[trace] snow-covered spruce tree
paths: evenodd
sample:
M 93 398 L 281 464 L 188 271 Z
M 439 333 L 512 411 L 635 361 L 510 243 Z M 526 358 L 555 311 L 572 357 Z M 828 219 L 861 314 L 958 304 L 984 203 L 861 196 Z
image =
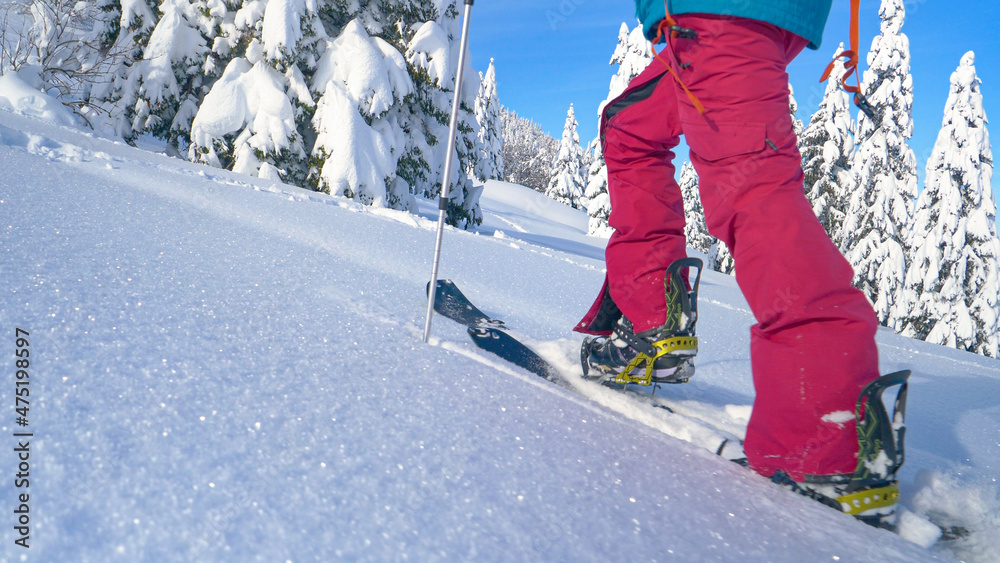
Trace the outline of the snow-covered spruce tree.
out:
M 387 178 L 387 204 L 393 208 L 408 209 L 415 203 L 411 194 L 434 198 L 440 193 L 454 81 L 454 67 L 458 57 L 458 4 L 452 0 L 407 0 L 403 2 L 347 1 L 321 2 L 320 18 L 329 33 L 335 37 L 353 21 L 360 22 L 370 36 L 380 38 L 403 54 L 412 84 L 412 91 L 379 119 L 402 129 L 404 144 L 395 147 L 390 159 L 396 161 L 395 175 Z M 479 85 L 472 70 L 467 67 L 460 118 L 456 165 L 463 171 L 473 166 L 477 158 L 475 150 L 478 127 L 470 108 Z M 464 174 L 458 174 L 453 169 L 450 201 L 447 217 L 450 224 L 468 227 L 481 221 L 477 192 Z
M 587 184 L 584 194 L 587 204 L 587 209 L 589 217 L 588 230 L 588 235 L 604 238 L 610 238 L 614 231 L 608 222 L 611 210 L 610 198 L 608 190 L 608 183 L 607 168 L 603 156 L 602 146 L 599 138 L 595 138 L 591 143 L 588 149 L 592 156 L 588 169 Z
M 487 72 L 481 76 L 481 85 L 475 103 L 475 113 L 478 126 L 478 145 L 479 157 L 473 175 L 481 180 L 499 179 L 503 178 L 503 140 L 501 134 L 500 106 L 497 94 L 496 72 L 493 59 L 491 59 Z
M 708 261 L 707 268 L 727 274 L 732 274 L 734 270 L 734 261 L 727 246 L 708 232 L 704 211 L 700 197 L 698 176 L 694 167 L 689 161 L 685 161 L 681 168 L 678 183 L 683 197 L 685 216 L 685 235 L 688 246 L 706 254 Z
M 853 190 L 854 178 L 850 171 L 854 148 L 854 123 L 850 111 L 850 99 L 841 86 L 841 80 L 845 72 L 843 62 L 837 58 L 827 84 L 823 99 L 799 138 L 799 146 L 802 154 L 805 177 L 805 191 L 815 213 L 835 244 L 841 246 L 842 228 L 847 197 Z M 843 50 L 842 43 L 834 55 L 839 55 Z
M 602 106 L 619 96 L 627 87 L 629 83 L 645 69 L 653 58 L 648 42 L 643 35 L 642 26 L 638 25 L 630 31 L 627 24 L 623 22 L 620 26 L 616 48 L 609 62 L 611 66 L 618 64 L 619 68 L 615 75 L 611 78 L 609 86 L 609 94 Z
M 794 95 L 794 90 L 792 84 L 788 83 L 789 97 L 789 103 L 790 113 L 793 125 L 793 131 L 798 139 L 800 139 L 804 129 L 804 125 L 802 121 L 797 118 L 798 105 Z
M 445 155 L 452 102 L 456 85 L 456 69 L 459 56 L 461 25 L 458 0 L 435 0 L 438 18 L 420 25 L 407 45 L 406 58 L 410 66 L 415 90 L 411 112 L 406 126 L 413 142 L 407 149 L 399 174 L 411 186 L 414 193 L 430 198 L 439 197 L 444 173 Z M 478 202 L 481 189 L 474 186 L 465 171 L 475 169 L 477 157 L 477 124 L 473 110 L 480 83 L 467 58 L 459 112 L 458 135 L 451 173 L 451 182 L 446 216 L 449 224 L 469 228 L 482 223 L 482 213 Z
M 900 31 L 904 21 L 903 0 L 881 0 L 881 34 L 874 39 L 867 60 L 869 67 L 864 73 L 861 89 L 874 110 L 874 119 L 859 113 L 858 124 L 858 147 L 852 163 L 852 171 L 858 182 L 850 198 L 842 230 L 844 248 L 855 271 L 854 282 L 872 301 L 880 323 L 898 330 L 909 311 L 911 301 L 903 288 L 907 263 L 903 240 L 911 220 L 917 189 L 916 157 L 906 142 L 912 136 L 912 84 L 908 38 Z
M 349 22 L 358 20 L 371 36 L 381 38 L 389 43 L 402 53 L 413 36 L 416 29 L 425 22 L 437 20 L 441 11 L 442 0 L 395 0 L 391 1 L 373 0 L 325 0 L 319 5 L 320 17 L 326 29 L 331 35 L 336 36 Z
M 584 186 L 584 157 L 583 150 L 580 146 L 576 119 L 572 103 L 568 111 L 558 154 L 553 162 L 551 175 L 546 192 L 547 196 L 560 202 L 575 208 L 579 208 Z
M 719 272 L 732 275 L 735 271 L 735 262 L 728 247 L 722 240 L 716 239 L 708 254 L 709 260 L 708 268 Z
M 700 252 L 707 254 L 711 252 L 716 239 L 708 231 L 703 207 L 700 198 L 698 176 L 693 166 L 689 161 L 685 161 L 681 169 L 678 182 L 682 193 L 686 223 L 685 224 L 685 234 L 687 241 L 687 245 Z
M 397 165 L 406 143 L 406 134 L 399 122 L 399 106 L 414 91 L 405 60 L 389 43 L 377 37 L 370 37 L 361 24 L 356 20 L 349 23 L 328 47 L 314 76 L 313 89 L 319 97 L 313 121 L 317 136 L 311 159 L 310 182 L 324 192 L 354 198 L 364 203 L 410 210 L 416 207 L 408 188 L 408 184 L 397 182 Z
M 94 85 L 90 93 L 91 100 L 107 117 L 106 127 L 114 134 L 132 143 L 137 136 L 131 128 L 140 84 L 140 63 L 151 33 L 160 17 L 156 0 L 142 0 L 123 3 L 119 0 L 98 0 L 97 5 L 102 14 L 95 31 L 100 39 L 102 49 L 119 49 L 123 54 L 120 65 L 110 71 L 106 81 Z
M 501 124 L 501 136 L 503 140 L 502 156 L 504 163 L 504 181 L 522 185 L 542 193 L 546 190 L 553 161 L 558 153 L 560 142 L 544 132 L 539 125 L 530 120 L 521 117 L 515 112 L 501 106 L 500 120 Z
M 624 92 L 629 82 L 641 73 L 648 65 L 652 58 L 648 42 L 643 35 L 642 26 L 638 25 L 630 32 L 627 24 L 622 23 L 619 30 L 617 45 L 608 65 L 618 65 L 618 70 L 610 81 L 608 97 L 599 105 L 597 113 L 599 121 L 605 106 Z M 607 224 L 611 209 L 608 187 L 607 167 L 603 157 L 600 135 L 590 145 L 593 149 L 593 159 L 588 170 L 585 195 L 588 200 L 589 234 L 595 236 L 609 237 L 614 230 Z
M 943 123 L 927 166 L 925 188 L 918 200 L 913 225 L 906 243 L 912 252 L 911 265 L 906 277 L 906 289 L 915 296 L 915 305 L 907 318 L 902 334 L 992 357 L 1000 357 L 1000 243 L 995 226 L 996 210 L 991 186 L 992 156 L 986 120 L 972 51 L 964 55 L 958 68 L 952 75 L 949 96 L 945 106 Z
M 694 167 L 689 161 L 685 161 L 681 168 L 678 183 L 683 197 L 685 216 L 685 235 L 688 246 L 706 254 L 708 261 L 707 268 L 726 274 L 732 274 L 734 270 L 734 261 L 726 244 L 709 233 L 700 197 L 698 176 Z
M 212 82 L 218 73 L 206 68 L 206 62 L 212 60 L 212 42 L 227 11 L 226 5 L 216 1 L 214 13 L 207 0 L 162 0 L 158 7 L 160 16 L 142 48 L 142 58 L 129 68 L 119 87 L 127 123 L 121 131 L 127 140 L 134 140 L 137 135 L 147 132 L 168 142 L 169 151 L 178 154 L 189 146 L 191 123 Z
M 200 105 L 192 125 L 189 158 L 243 173 L 305 186 L 307 169 L 305 164 L 307 137 L 311 137 L 309 119 L 315 104 L 309 90 L 307 77 L 312 75 L 327 41 L 327 35 L 318 17 L 315 0 L 270 0 L 266 2 L 246 2 L 235 14 L 234 23 L 223 40 L 214 42 L 217 52 L 229 47 L 233 57 Z

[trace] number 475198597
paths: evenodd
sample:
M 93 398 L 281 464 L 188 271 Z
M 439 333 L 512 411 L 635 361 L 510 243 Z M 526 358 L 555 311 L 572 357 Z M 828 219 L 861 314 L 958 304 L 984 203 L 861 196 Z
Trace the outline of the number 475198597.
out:
M 27 398 L 30 394 L 29 388 L 30 376 L 28 370 L 30 363 L 29 358 L 30 354 L 29 347 L 29 341 L 25 337 L 29 336 L 29 332 L 20 328 L 16 328 L 15 337 L 16 339 L 15 343 L 16 347 L 15 355 L 18 359 L 15 361 L 16 369 L 16 396 L 15 409 L 19 417 L 17 421 L 20 426 L 27 426 L 28 422 L 29 402 Z

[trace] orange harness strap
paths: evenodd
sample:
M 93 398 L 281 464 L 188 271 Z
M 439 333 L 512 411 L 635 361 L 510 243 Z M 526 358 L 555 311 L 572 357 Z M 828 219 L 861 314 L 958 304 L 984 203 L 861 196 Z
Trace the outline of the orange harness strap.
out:
M 656 51 L 656 45 L 661 39 L 666 41 L 667 44 L 663 51 L 664 52 L 670 49 L 669 39 L 678 37 L 683 35 L 687 38 L 693 38 L 697 36 L 688 36 L 682 32 L 693 35 L 694 31 L 682 29 L 671 16 L 667 5 L 668 1 L 664 0 L 665 18 L 661 21 L 657 27 L 657 34 L 653 41 L 651 48 L 654 57 L 662 63 L 684 91 L 697 110 L 699 114 L 704 115 L 706 110 L 704 106 L 697 97 L 688 88 L 670 63 L 661 56 L 661 53 Z M 678 63 L 672 51 L 670 51 L 675 63 Z M 665 33 L 665 29 L 670 31 Z
M 841 80 L 841 84 L 845 91 L 854 94 L 854 103 L 870 118 L 874 118 L 874 110 L 860 89 L 861 81 L 858 68 L 859 36 L 859 22 L 860 0 L 851 0 L 850 45 L 850 50 L 843 51 L 835 57 L 827 66 L 819 82 L 825 82 L 829 77 L 838 59 L 845 59 L 844 66 L 846 71 Z M 853 72 L 857 85 L 851 85 L 846 82 Z

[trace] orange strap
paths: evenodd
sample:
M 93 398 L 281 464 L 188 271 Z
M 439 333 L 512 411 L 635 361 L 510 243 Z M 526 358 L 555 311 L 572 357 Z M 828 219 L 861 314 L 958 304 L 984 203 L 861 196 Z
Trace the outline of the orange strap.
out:
M 831 73 L 837 60 L 842 58 L 846 59 L 844 65 L 846 71 L 841 81 L 843 89 L 849 93 L 860 94 L 861 92 L 860 86 L 861 82 L 858 68 L 859 36 L 859 22 L 860 0 L 851 0 L 850 46 L 850 50 L 843 51 L 835 57 L 828 65 L 820 80 L 822 82 L 827 81 Z M 848 85 L 847 81 L 853 72 L 856 79 L 857 85 Z
M 657 52 L 656 45 L 661 39 L 666 41 L 667 45 L 662 52 L 666 52 L 670 48 L 669 39 L 678 37 L 678 33 L 676 30 L 677 24 L 670 14 L 667 4 L 667 0 L 664 0 L 665 18 L 661 21 L 657 27 L 657 34 L 653 41 L 651 48 L 654 57 L 662 63 L 684 91 L 700 115 L 704 115 L 706 110 L 704 106 L 697 97 L 688 88 L 670 63 L 661 56 L 661 53 Z M 671 55 L 676 64 L 676 58 L 671 50 Z M 666 29 L 670 30 L 668 34 L 663 31 Z

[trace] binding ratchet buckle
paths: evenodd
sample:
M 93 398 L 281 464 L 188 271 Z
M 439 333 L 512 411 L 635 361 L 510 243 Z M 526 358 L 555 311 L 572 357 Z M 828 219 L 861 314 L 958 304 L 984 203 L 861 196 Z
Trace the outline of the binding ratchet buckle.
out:
M 653 385 L 654 365 L 657 360 L 665 356 L 681 351 L 689 352 L 689 354 L 678 355 L 680 360 L 684 356 L 697 354 L 698 340 L 696 336 L 677 336 L 651 343 L 655 352 L 651 354 L 641 352 L 616 376 L 615 383 L 623 385 L 630 384 L 636 384 L 646 386 Z M 632 375 L 633 371 L 644 365 L 643 376 Z

